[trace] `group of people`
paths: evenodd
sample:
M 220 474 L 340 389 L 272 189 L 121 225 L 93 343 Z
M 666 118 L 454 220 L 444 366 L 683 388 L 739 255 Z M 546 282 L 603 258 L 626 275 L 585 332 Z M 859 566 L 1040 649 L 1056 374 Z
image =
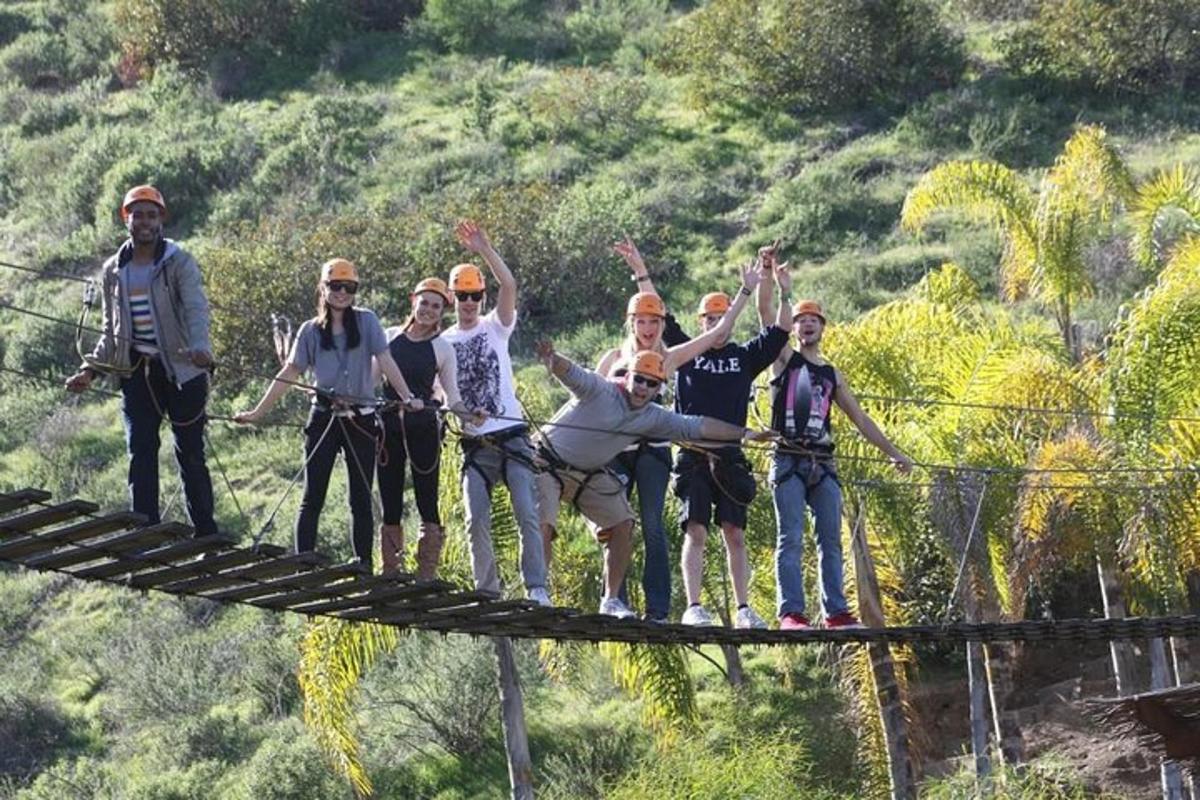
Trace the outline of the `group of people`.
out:
M 775 442 L 770 479 L 777 521 L 775 564 L 779 627 L 808 629 L 801 559 L 808 508 L 815 520 L 823 624 L 828 628 L 858 625 L 842 592 L 841 487 L 835 467 L 830 412 L 834 404 L 904 473 L 913 466 L 859 406 L 843 375 L 820 355 L 826 318 L 815 300 L 792 301 L 789 266 L 778 261 L 778 244 L 764 247 L 743 272 L 734 298 L 720 292 L 706 294 L 697 307 L 700 334 L 689 338 L 657 293 L 637 247 L 628 238 L 613 247 L 629 266 L 637 289 L 627 304 L 625 339 L 591 370 L 557 353 L 550 341 L 537 342 L 536 355 L 573 397 L 535 432 L 521 414 L 508 347 L 517 323 L 517 281 L 482 229 L 466 220 L 454 231 L 461 246 L 482 258 L 498 288 L 490 311 L 486 274 L 473 263 L 458 264 L 445 280 L 429 276 L 412 287 L 410 315 L 401 325 L 386 329 L 374 313 L 355 304 L 361 284 L 355 264 L 338 257 L 320 267 L 315 317 L 301 325 L 283 365 L 254 408 L 234 415 L 236 423 L 257 423 L 294 386 L 309 392 L 312 406 L 304 430 L 304 491 L 294 533 L 297 552 L 312 551 L 337 453 L 342 452 L 347 469 L 354 557 L 370 569 L 375 542 L 372 485 L 377 476 L 383 515 L 378 537 L 384 573 L 404 568 L 403 495 L 408 471 L 420 520 L 415 560 L 418 578 L 434 578 L 445 538 L 437 501 L 444 414 L 459 417 L 465 519 L 476 588 L 498 596 L 502 589 L 491 537 L 492 491 L 499 481 L 507 487 L 520 536 L 520 570 L 527 597 L 549 606 L 548 575 L 562 504 L 572 504 L 587 522 L 605 553 L 601 614 L 631 618 L 625 586 L 639 518 L 645 550 L 642 580 L 648 621 L 667 622 L 673 592 L 664 511 L 669 486 L 680 500 L 685 625 L 714 624 L 701 602 L 704 549 L 709 527 L 717 524 L 723 535 L 739 628 L 764 628 L 768 625 L 749 603 L 745 526 L 758 485 L 740 444 L 752 441 Z M 138 186 L 126 193 L 120 211 L 130 236 L 102 270 L 103 333 L 66 388 L 82 392 L 101 373 L 119 379 L 130 464 L 131 507 L 152 522 L 159 520 L 157 460 L 161 420 L 170 419 L 190 519 L 199 536 L 217 533 L 203 437 L 211 351 L 208 308 L 196 260 L 163 234 L 166 201 L 154 187 Z M 754 382 L 771 368 L 771 428 L 753 431 L 745 426 Z M 753 296 L 762 330 L 744 343 L 730 341 L 735 321 Z M 455 323 L 443 329 L 443 319 L 452 306 Z

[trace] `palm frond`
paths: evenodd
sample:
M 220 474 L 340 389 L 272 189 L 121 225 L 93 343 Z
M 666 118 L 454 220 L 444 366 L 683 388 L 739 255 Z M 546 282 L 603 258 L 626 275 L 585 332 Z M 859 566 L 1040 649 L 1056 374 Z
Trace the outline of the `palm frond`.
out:
M 1091 293 L 1091 283 L 1084 259 L 1085 245 L 1095 237 L 1100 225 L 1110 221 L 1117 208 L 1134 196 L 1133 181 L 1126 166 L 1100 126 L 1085 126 L 1075 133 L 1065 145 L 1054 166 L 1044 177 L 1034 218 L 1038 237 L 1039 260 L 1031 279 L 1031 292 L 1048 304 L 1071 301 L 1074 297 Z
M 953 211 L 965 214 L 968 218 L 994 226 L 1003 234 L 1005 242 L 1002 269 L 1006 291 L 1010 296 L 1018 296 L 1035 269 L 1038 259 L 1037 237 L 1033 219 L 1036 203 L 1030 188 L 1016 172 L 1001 164 L 983 161 L 952 161 L 940 165 L 924 175 L 906 197 L 901 213 L 902 226 L 911 231 L 920 231 L 936 214 Z
M 683 648 L 676 646 L 646 645 L 615 643 L 604 643 L 599 648 L 609 661 L 614 678 L 624 690 L 642 698 L 644 718 L 647 724 L 668 740 L 679 734 L 695 729 L 699 718 L 694 687 Z
M 1178 414 L 1190 400 L 1200 395 L 1200 372 L 1195 367 L 1200 361 L 1200 338 L 1195 334 L 1200 328 L 1200 237 L 1192 237 L 1178 248 L 1154 284 L 1124 308 L 1110 338 L 1104 384 L 1106 398 L 1113 409 L 1127 415 L 1114 421 L 1115 436 L 1129 449 L 1144 458 L 1152 452 L 1155 443 L 1169 434 L 1169 426 L 1161 417 Z
M 372 786 L 363 763 L 354 708 L 354 702 L 361 677 L 382 654 L 395 648 L 399 637 L 395 628 L 368 623 L 353 623 L 331 619 L 318 619 L 308 623 L 302 642 L 298 678 L 304 701 L 303 719 L 336 770 L 348 779 L 359 798 L 372 797 Z
M 1132 223 L 1131 250 L 1136 261 L 1145 269 L 1154 269 L 1165 257 L 1162 236 L 1163 226 L 1171 210 L 1177 210 L 1187 217 L 1192 232 L 1200 229 L 1200 172 L 1193 167 L 1177 164 L 1173 168 L 1159 171 L 1139 186 L 1130 205 L 1129 214 Z

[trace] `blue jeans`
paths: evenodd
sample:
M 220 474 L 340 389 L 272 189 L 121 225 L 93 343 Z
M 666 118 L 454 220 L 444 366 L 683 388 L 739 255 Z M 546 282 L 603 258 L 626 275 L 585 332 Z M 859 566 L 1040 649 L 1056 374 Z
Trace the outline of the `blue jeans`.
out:
M 159 358 L 149 358 L 129 377 L 121 380 L 122 410 L 129 457 L 128 483 L 132 510 L 145 516 L 151 525 L 160 521 L 159 494 L 159 464 L 160 428 L 165 414 L 172 423 L 175 457 L 180 470 L 188 516 L 198 536 L 216 534 L 213 491 L 204 451 L 205 408 L 208 390 L 208 374 L 199 375 L 179 386 L 168 379 Z
M 832 470 L 815 464 L 814 482 L 809 486 L 811 460 L 791 454 L 776 453 L 774 457 L 770 476 L 777 522 L 777 540 L 775 556 L 778 615 L 805 612 L 802 557 L 806 524 L 806 504 L 813 512 L 818 552 L 818 575 L 821 587 L 821 601 L 826 618 L 847 611 L 848 607 L 843 591 L 843 558 L 840 533 L 842 510 L 841 488 Z
M 643 445 L 638 450 L 620 454 L 609 466 L 620 475 L 626 478 L 627 492 L 637 489 L 639 512 L 645 551 L 642 582 L 646 605 L 646 616 L 650 618 L 666 618 L 669 613 L 671 594 L 671 581 L 668 544 L 663 515 L 665 500 L 671 469 L 669 448 Z M 627 601 L 624 584 L 619 595 L 623 601 Z

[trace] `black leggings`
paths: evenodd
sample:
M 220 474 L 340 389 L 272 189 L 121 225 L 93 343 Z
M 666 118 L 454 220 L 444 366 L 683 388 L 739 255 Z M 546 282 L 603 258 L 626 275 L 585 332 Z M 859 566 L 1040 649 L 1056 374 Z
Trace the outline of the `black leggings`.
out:
M 422 522 L 440 525 L 438 503 L 441 437 L 436 412 L 407 412 L 403 418 L 393 412 L 384 416 L 384 449 L 377 470 L 385 524 L 394 525 L 402 523 L 406 462 L 411 461 L 412 483 L 418 511 Z
M 355 556 L 361 563 L 370 566 L 374 536 L 371 492 L 377 439 L 377 424 L 375 415 L 358 415 L 351 417 L 333 417 L 330 411 L 314 408 L 304 429 L 306 465 L 304 472 L 304 492 L 295 528 L 295 544 L 297 552 L 309 552 L 316 548 L 319 516 L 324 505 L 328 486 L 337 453 L 342 451 L 346 462 L 352 523 L 352 544 Z

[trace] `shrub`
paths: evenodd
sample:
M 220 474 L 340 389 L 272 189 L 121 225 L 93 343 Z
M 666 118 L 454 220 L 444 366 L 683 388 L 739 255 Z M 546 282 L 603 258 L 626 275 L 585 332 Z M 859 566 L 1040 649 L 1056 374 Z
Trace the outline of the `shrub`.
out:
M 65 39 L 47 31 L 39 30 L 22 34 L 0 54 L 0 68 L 11 77 L 27 87 L 63 86 L 68 80 L 69 67 Z
M 423 15 L 419 20 L 421 27 L 450 50 L 463 53 L 519 53 L 532 49 L 541 57 L 557 55 L 567 46 L 561 15 L 545 4 L 534 0 L 427 0 Z
M 60 88 L 86 78 L 109 73 L 114 45 L 111 27 L 103 11 L 81 0 L 60 0 L 44 5 L 41 18 L 29 23 L 6 23 L 0 16 L 0 40 L 4 35 L 5 27 L 15 37 L 0 57 L 2 71 L 29 88 Z
M 6 9 L 0 9 L 0 48 L 7 46 L 21 34 L 29 30 L 31 26 L 31 22 L 27 16 L 17 11 Z
M 666 25 L 667 0 L 582 0 L 577 10 L 565 17 L 564 24 L 571 46 L 579 57 L 588 61 L 599 60 L 610 60 L 627 39 L 639 39 L 649 31 L 657 31 Z
M 1194 85 L 1200 76 L 1200 6 L 1190 0 L 1147 0 L 1135 3 L 1112 2 L 1108 0 L 1063 0 L 1040 4 L 1037 15 L 1031 23 L 1006 38 L 1001 45 L 1009 67 L 1020 74 L 1036 78 L 1049 78 L 1106 90 L 1149 92 L 1162 87 L 1184 88 Z
M 32 698 L 18 696 L 0 698 L 0 775 L 26 779 L 34 775 L 54 759 L 58 752 L 70 745 L 73 737 L 68 722 L 58 709 Z
M 628 150 L 646 129 L 649 120 L 645 108 L 649 95 L 649 90 L 644 80 L 636 77 L 626 77 L 610 72 L 585 67 L 560 70 L 549 80 L 531 93 L 527 101 L 531 121 L 545 137 L 554 141 L 567 140 L 577 142 L 585 149 L 613 156 Z
M 121 48 L 133 71 L 151 72 L 158 64 L 174 62 L 192 70 L 206 67 L 218 55 L 226 51 L 250 52 L 254 51 L 308 53 L 318 49 L 326 42 L 357 30 L 394 30 L 403 26 L 420 5 L 416 1 L 353 0 L 347 3 L 340 0 L 117 0 L 114 9 L 115 26 L 121 31 Z
M 860 107 L 868 103 L 894 102 L 955 81 L 963 64 L 960 44 L 939 21 L 936 11 L 924 0 L 899 0 L 883 3 L 872 0 L 716 0 L 685 18 L 668 39 L 663 59 L 664 67 L 688 75 L 692 95 L 702 106 L 727 104 L 746 109 L 795 111 Z
M 308 800 L 312 798 L 348 798 L 352 796 L 349 786 L 329 769 L 325 758 L 304 728 L 295 720 L 286 720 L 273 729 L 272 733 L 261 743 L 247 762 L 228 781 L 224 796 L 228 800 Z

